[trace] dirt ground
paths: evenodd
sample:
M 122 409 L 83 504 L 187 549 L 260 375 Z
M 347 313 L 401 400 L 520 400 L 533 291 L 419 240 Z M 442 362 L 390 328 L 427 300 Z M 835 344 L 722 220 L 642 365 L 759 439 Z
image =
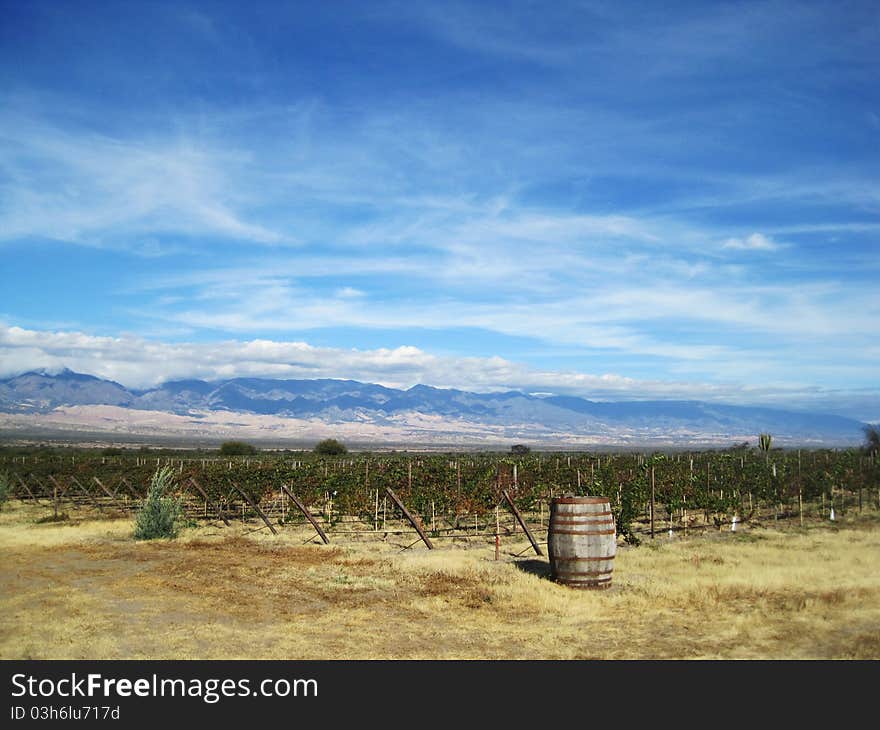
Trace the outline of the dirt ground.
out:
M 40 523 L 47 509 L 12 502 L 0 512 L 0 659 L 503 659 L 880 658 L 880 518 L 875 512 L 805 527 L 742 526 L 737 533 L 711 531 L 684 539 L 663 537 L 637 548 L 620 545 L 611 591 L 575 591 L 550 581 L 548 559 L 529 554 L 527 541 L 506 539 L 498 562 L 491 543 L 449 544 L 430 552 L 420 544 L 402 551 L 412 540 L 375 539 L 330 546 L 308 543 L 310 533 L 284 528 L 278 537 L 243 525 L 188 528 L 176 541 L 135 542 L 132 518 L 106 519 L 79 509 L 66 522 Z

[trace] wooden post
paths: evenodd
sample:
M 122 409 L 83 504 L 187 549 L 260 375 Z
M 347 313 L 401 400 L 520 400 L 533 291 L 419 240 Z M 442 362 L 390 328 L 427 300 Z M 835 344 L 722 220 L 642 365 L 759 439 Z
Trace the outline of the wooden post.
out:
M 710 490 L 710 462 L 707 457 L 707 467 L 706 488 L 706 492 L 707 504 L 705 512 L 705 520 L 708 525 L 709 518 L 709 499 L 711 495 Z
M 799 515 L 800 525 L 802 528 L 804 524 L 803 513 L 802 490 L 799 484 L 798 493 L 798 497 Z
M 142 499 L 143 495 L 139 494 L 134 488 L 128 481 L 125 477 L 121 477 L 121 482 L 132 495 L 136 499 Z
M 290 499 L 294 504 L 304 515 L 311 524 L 325 544 L 329 544 L 329 540 L 327 536 L 310 512 L 304 503 L 301 502 L 297 496 L 284 485 L 282 483 L 281 489 Z
M 655 525 L 654 521 L 655 515 L 655 476 L 654 465 L 651 468 L 651 490 L 650 513 L 650 537 L 653 539 L 655 535 Z
M 209 503 L 212 509 L 215 509 L 218 515 L 227 526 L 231 526 L 228 520 L 224 515 L 220 505 L 215 503 L 209 499 L 208 495 L 196 481 L 192 476 L 189 480 L 189 482 L 199 493 L 203 498 L 207 506 Z
M 688 534 L 688 523 L 687 504 L 686 500 L 687 498 L 685 494 L 683 497 L 683 512 L 684 534 L 686 538 Z
M 76 484 L 79 489 L 86 495 L 90 502 L 100 510 L 104 509 L 100 504 L 94 497 L 89 490 L 84 487 L 75 477 L 71 477 L 71 481 Z M 53 477 L 49 476 L 49 479 L 55 482 Z
M 24 481 L 20 475 L 16 474 L 16 477 L 21 485 L 25 490 L 30 497 L 34 502 L 39 504 L 39 500 L 34 496 L 26 482 Z
M 390 488 L 386 487 L 386 492 L 392 500 L 402 512 L 407 519 L 417 532 L 422 540 L 429 549 L 433 549 L 433 545 L 428 537 L 417 522 L 396 495 Z
M 264 522 L 273 534 L 278 535 L 277 531 L 260 508 L 257 505 L 235 482 L 231 482 L 233 487 L 256 512 Z
M 111 493 L 108 489 L 100 480 L 97 476 L 93 476 L 93 481 L 95 481 L 106 495 L 112 500 L 114 504 L 118 504 L 114 494 Z
M 379 493 L 378 488 L 375 493 L 375 498 L 374 521 L 374 530 L 378 532 L 378 507 Z
M 502 490 L 502 494 L 523 529 L 537 555 L 542 556 L 543 554 L 539 546 L 518 510 L 506 490 Z

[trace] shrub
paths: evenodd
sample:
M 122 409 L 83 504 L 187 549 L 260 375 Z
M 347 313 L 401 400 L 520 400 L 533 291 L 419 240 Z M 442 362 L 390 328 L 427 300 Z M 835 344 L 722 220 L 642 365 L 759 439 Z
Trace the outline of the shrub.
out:
M 253 446 L 244 442 L 238 441 L 227 441 L 222 444 L 219 450 L 220 454 L 225 456 L 244 455 L 252 455 L 257 453 L 257 449 Z
M 183 518 L 183 510 L 180 501 L 172 497 L 165 496 L 172 486 L 173 482 L 173 469 L 169 466 L 165 466 L 155 472 L 151 480 L 146 500 L 140 510 L 137 512 L 134 537 L 139 540 L 147 540 L 161 538 L 174 538 L 178 535 L 180 524 Z
M 518 444 L 511 446 L 510 451 L 513 455 L 514 454 L 522 455 L 530 453 L 531 449 L 527 446 L 522 444 Z
M 347 453 L 347 447 L 335 439 L 325 439 L 317 444 L 314 449 L 315 453 L 323 455 L 339 455 Z
M 868 424 L 863 429 L 865 436 L 865 442 L 864 447 L 867 452 L 873 454 L 880 452 L 880 424 Z
M 0 473 L 0 509 L 2 509 L 3 505 L 9 498 L 11 491 L 8 475 L 5 473 Z

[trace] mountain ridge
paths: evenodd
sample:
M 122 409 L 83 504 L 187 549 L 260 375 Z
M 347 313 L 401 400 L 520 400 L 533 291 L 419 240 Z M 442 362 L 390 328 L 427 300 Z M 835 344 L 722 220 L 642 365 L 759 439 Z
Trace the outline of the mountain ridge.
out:
M 171 380 L 153 388 L 129 389 L 117 382 L 65 369 L 55 374 L 35 370 L 0 380 L 0 413 L 28 415 L 46 414 L 67 407 L 115 406 L 134 411 L 155 411 L 182 416 L 203 413 L 240 413 L 289 419 L 308 419 L 331 423 L 370 423 L 381 427 L 427 418 L 440 423 L 481 426 L 524 436 L 554 433 L 627 440 L 642 438 L 654 439 L 670 433 L 670 438 L 736 438 L 768 431 L 778 438 L 831 444 L 858 443 L 865 423 L 840 416 L 752 406 L 718 404 L 692 400 L 596 401 L 569 395 L 529 394 L 514 390 L 492 393 L 477 393 L 418 384 L 404 390 L 347 379 L 279 379 L 246 377 L 209 381 L 190 379 Z

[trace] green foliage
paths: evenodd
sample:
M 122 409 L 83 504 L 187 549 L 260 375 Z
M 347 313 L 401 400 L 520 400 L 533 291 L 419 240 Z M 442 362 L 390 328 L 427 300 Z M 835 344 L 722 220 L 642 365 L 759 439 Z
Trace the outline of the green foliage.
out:
M 11 493 L 11 489 L 8 475 L 3 471 L 0 475 L 0 509 L 2 509 L 3 504 L 7 501 Z
M 183 517 L 183 511 L 181 503 L 176 499 L 166 495 L 173 486 L 174 471 L 171 467 L 167 466 L 159 469 L 153 474 L 148 491 L 147 497 L 141 509 L 137 512 L 134 537 L 140 540 L 177 537 Z
M 219 453 L 224 456 L 231 456 L 252 455 L 256 454 L 258 450 L 254 446 L 241 441 L 227 441 L 220 446 Z
M 762 451 L 767 452 L 771 449 L 772 439 L 771 434 L 767 433 L 763 433 L 759 435 L 759 445 Z
M 531 450 L 528 446 L 521 444 L 517 444 L 510 447 L 511 454 L 522 455 L 529 454 Z
M 335 439 L 325 439 L 317 444 L 314 449 L 315 453 L 328 456 L 345 454 L 348 450 L 346 446 Z
M 863 430 L 865 435 L 865 450 L 874 454 L 880 453 L 880 425 L 874 424 L 870 424 L 865 426 Z

